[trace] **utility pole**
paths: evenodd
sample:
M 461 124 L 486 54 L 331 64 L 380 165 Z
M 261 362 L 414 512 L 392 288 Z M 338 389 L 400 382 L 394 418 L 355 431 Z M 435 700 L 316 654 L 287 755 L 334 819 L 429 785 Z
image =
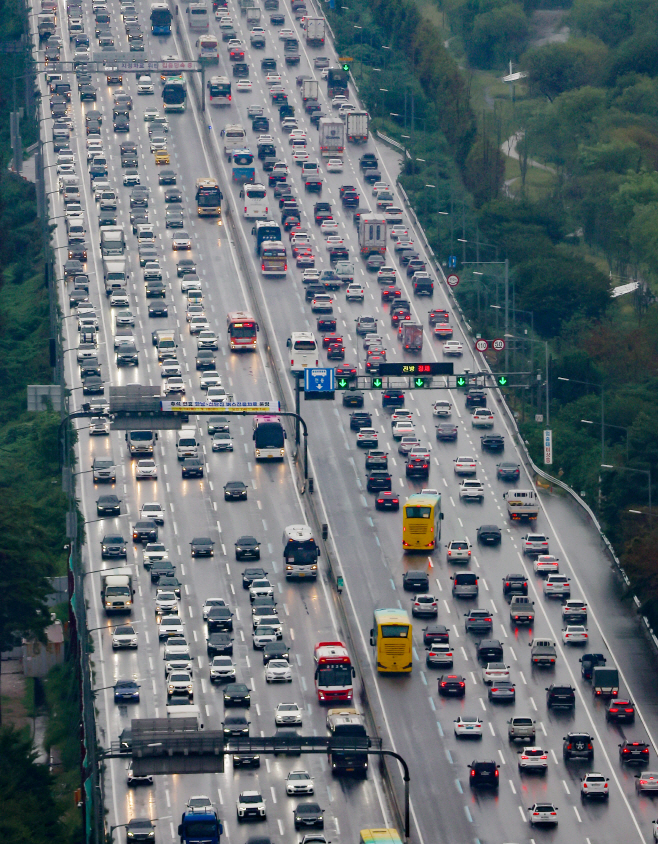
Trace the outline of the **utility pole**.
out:
M 505 269 L 504 282 L 505 280 L 505 334 L 509 334 L 509 259 L 506 258 L 504 263 Z M 505 369 L 507 373 L 509 370 L 509 348 L 507 342 L 505 345 Z

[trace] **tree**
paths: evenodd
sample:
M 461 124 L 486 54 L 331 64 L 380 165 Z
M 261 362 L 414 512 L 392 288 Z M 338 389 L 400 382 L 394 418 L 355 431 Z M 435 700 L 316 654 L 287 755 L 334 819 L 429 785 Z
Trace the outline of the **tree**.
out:
M 562 324 L 576 314 L 580 313 L 590 318 L 599 318 L 606 310 L 610 302 L 610 280 L 591 264 L 577 258 L 564 256 L 554 251 L 552 255 L 546 255 L 521 263 L 517 269 L 517 299 L 525 310 L 533 311 L 535 315 L 535 326 L 544 337 L 559 335 Z
M 505 159 L 497 144 L 493 143 L 490 137 L 480 134 L 471 148 L 465 164 L 464 173 L 464 180 L 467 188 L 473 195 L 476 206 L 480 206 L 498 198 L 503 184 L 505 171 Z
M 516 3 L 509 3 L 503 6 L 478 15 L 474 18 L 471 36 L 466 42 L 466 48 L 469 60 L 474 67 L 485 68 L 502 67 L 509 59 L 518 59 L 525 48 L 529 31 L 527 19 L 522 7 Z
M 583 39 L 579 39 L 562 43 L 553 43 L 529 50 L 522 57 L 521 64 L 528 74 L 528 83 L 532 91 L 546 97 L 551 101 L 564 92 L 587 85 L 598 85 L 603 79 L 608 50 L 600 43 Z
M 4 842 L 29 842 L 33 844 L 62 844 L 65 838 L 60 820 L 61 808 L 57 805 L 53 793 L 53 779 L 46 766 L 36 763 L 36 755 L 30 738 L 12 728 L 0 728 L 0 840 Z

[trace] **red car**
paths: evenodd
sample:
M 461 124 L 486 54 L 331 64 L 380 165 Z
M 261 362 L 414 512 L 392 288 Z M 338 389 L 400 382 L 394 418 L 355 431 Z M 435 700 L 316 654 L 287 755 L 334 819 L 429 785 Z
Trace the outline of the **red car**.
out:
M 345 354 L 345 347 L 339 342 L 330 345 L 327 352 L 327 356 L 328 360 L 344 360 Z
M 387 302 L 392 301 L 401 296 L 402 290 L 394 285 L 392 285 L 382 289 L 382 301 Z
M 377 497 L 375 501 L 375 506 L 377 510 L 388 510 L 399 511 L 399 496 L 392 492 L 382 492 Z
M 341 344 L 343 343 L 343 338 L 335 333 L 332 332 L 323 336 L 322 341 L 323 348 L 328 349 L 331 345 L 336 343 Z

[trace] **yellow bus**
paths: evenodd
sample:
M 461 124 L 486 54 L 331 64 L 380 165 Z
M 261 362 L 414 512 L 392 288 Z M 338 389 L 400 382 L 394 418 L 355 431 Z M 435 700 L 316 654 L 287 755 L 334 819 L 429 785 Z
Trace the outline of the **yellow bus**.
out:
M 379 828 L 377 829 L 365 829 L 360 831 L 360 839 L 359 844 L 402 844 L 400 837 L 397 830 L 388 828 Z
M 376 660 L 377 670 L 382 673 L 409 673 L 412 669 L 412 628 L 407 611 L 400 609 L 376 609 L 374 613 L 374 625 L 370 632 L 370 644 L 376 648 Z
M 441 537 L 441 522 L 443 518 L 440 494 L 428 493 L 419 493 L 409 497 L 403 506 L 402 542 L 404 551 L 433 551 L 437 546 Z

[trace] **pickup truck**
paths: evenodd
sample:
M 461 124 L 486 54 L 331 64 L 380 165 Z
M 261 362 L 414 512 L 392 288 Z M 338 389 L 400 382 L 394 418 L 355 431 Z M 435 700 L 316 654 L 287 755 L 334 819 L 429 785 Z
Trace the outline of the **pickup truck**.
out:
M 555 644 L 551 639 L 535 639 L 530 643 L 531 651 L 531 661 L 533 665 L 554 667 L 557 659 L 557 654 Z
M 526 596 L 518 595 L 514 595 L 510 603 L 510 620 L 512 624 L 533 624 L 535 616 L 534 606 L 534 602 Z

